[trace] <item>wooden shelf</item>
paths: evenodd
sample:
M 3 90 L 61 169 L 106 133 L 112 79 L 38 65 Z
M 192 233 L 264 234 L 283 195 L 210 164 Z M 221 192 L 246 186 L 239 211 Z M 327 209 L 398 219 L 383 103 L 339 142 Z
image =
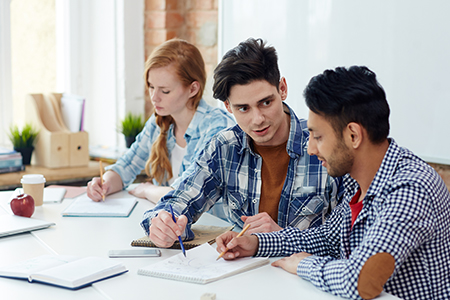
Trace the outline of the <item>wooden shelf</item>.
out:
M 53 184 L 63 184 L 85 182 L 89 181 L 92 177 L 99 176 L 99 163 L 95 161 L 89 161 L 88 166 L 76 167 L 53 168 L 51 169 L 40 166 L 28 165 L 24 171 L 0 174 L 0 190 L 10 190 L 21 186 L 20 181 L 24 174 L 42 174 L 46 179 L 46 185 Z M 110 164 L 103 163 L 103 168 Z

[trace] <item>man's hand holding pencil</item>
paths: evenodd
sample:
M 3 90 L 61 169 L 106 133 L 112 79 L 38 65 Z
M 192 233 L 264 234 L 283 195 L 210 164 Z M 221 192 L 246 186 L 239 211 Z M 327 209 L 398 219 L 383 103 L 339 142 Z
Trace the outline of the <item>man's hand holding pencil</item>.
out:
M 254 256 L 257 252 L 259 245 L 259 241 L 256 235 L 244 235 L 245 231 L 251 226 L 248 225 L 239 233 L 231 231 L 224 233 L 216 238 L 217 250 L 220 254 L 218 258 L 222 257 L 226 260 L 231 260 L 239 257 Z

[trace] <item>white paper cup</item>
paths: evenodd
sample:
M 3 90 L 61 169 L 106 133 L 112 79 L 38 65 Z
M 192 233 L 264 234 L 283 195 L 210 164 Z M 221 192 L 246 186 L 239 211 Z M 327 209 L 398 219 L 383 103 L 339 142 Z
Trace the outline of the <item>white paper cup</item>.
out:
M 23 190 L 24 193 L 32 196 L 34 200 L 35 204 L 35 206 L 41 206 L 43 203 L 43 199 L 44 185 L 46 181 L 43 175 L 39 174 L 26 174 L 28 175 L 23 175 L 21 182 Z

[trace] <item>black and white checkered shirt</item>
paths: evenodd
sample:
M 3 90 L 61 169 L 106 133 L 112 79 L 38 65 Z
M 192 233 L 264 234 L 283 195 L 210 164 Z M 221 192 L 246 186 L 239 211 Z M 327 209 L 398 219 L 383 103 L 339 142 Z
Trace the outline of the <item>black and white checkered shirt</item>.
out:
M 356 181 L 347 174 L 344 180 L 345 189 L 344 201 L 337 207 L 324 225 L 302 231 L 297 228 L 288 228 L 281 231 L 265 234 L 256 234 L 259 238 L 259 248 L 257 256 L 285 256 L 304 251 L 313 254 L 300 262 L 297 268 L 297 275 L 311 282 L 320 289 L 345 298 L 360 299 L 357 288 L 359 273 L 369 257 L 380 252 L 387 252 L 396 259 L 395 272 L 384 286 L 385 291 L 403 299 L 450 299 L 450 195 L 443 181 L 435 170 L 407 149 L 400 147 L 390 138 L 390 146 L 378 171 L 363 201 L 363 208 L 351 230 L 351 212 L 348 203 L 359 187 Z

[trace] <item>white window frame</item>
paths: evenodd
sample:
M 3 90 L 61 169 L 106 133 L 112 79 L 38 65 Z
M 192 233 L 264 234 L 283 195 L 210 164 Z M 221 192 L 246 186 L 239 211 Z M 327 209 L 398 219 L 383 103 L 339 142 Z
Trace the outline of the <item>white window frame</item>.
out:
M 56 92 L 65 92 L 86 96 L 85 130 L 89 133 L 89 145 L 121 146 L 125 144 L 123 136 L 117 131 L 118 122 L 129 112 L 144 114 L 144 105 L 145 85 L 143 80 L 144 60 L 144 0 L 56 0 L 55 5 L 56 12 L 57 82 Z M 10 145 L 6 132 L 12 122 L 13 109 L 11 71 L 10 0 L 0 0 L 0 145 Z M 101 41 L 104 35 L 109 36 L 105 43 Z
M 145 86 L 143 78 L 144 62 L 144 0 L 79 0 L 75 1 L 65 0 L 56 0 L 58 53 L 65 54 L 58 57 L 57 72 L 58 79 L 57 86 L 60 91 L 86 96 L 86 112 L 85 127 L 89 134 L 90 145 L 124 146 L 124 138 L 117 130 L 119 120 L 124 118 L 126 112 L 130 112 L 144 114 L 145 98 Z M 104 37 L 104 42 L 99 42 Z
M 0 0 L 0 119 L 0 145 L 6 146 L 11 144 L 10 143 L 6 133 L 7 132 L 12 121 L 13 110 L 12 99 L 11 60 L 11 47 L 10 24 L 10 4 L 11 0 Z

